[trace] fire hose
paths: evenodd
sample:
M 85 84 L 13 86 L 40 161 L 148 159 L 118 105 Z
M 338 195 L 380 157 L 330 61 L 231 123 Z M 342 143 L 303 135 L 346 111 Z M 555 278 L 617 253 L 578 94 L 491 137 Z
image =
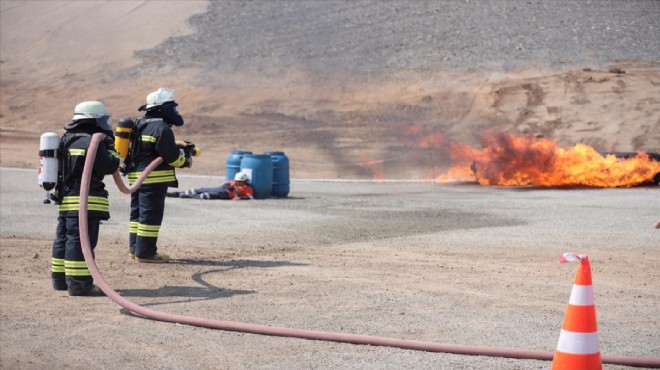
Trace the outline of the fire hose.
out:
M 553 352 L 477 346 L 448 344 L 362 335 L 289 328 L 210 319 L 167 313 L 143 307 L 128 300 L 112 289 L 102 276 L 96 265 L 90 243 L 88 229 L 88 195 L 91 179 L 92 169 L 98 146 L 103 138 L 103 134 L 97 133 L 93 137 L 87 154 L 81 183 L 79 221 L 80 235 L 83 253 L 89 270 L 100 289 L 113 301 L 127 310 L 137 315 L 156 320 L 207 328 L 256 334 L 367 345 L 393 347 L 431 352 L 438 352 L 469 355 L 539 360 L 551 361 L 553 357 Z M 619 356 L 602 356 L 602 363 L 639 367 L 647 367 L 660 368 L 660 358 L 639 358 Z M 130 188 L 126 187 L 116 171 L 112 176 L 123 193 L 129 194 L 137 190 L 150 171 L 162 162 L 162 158 L 156 158 Z

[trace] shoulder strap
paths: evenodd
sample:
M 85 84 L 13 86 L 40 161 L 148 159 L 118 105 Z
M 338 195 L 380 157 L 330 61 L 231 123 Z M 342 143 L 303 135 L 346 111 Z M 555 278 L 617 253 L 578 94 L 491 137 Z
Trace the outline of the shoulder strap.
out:
M 131 171 L 135 166 L 135 160 L 140 153 L 142 144 L 142 132 L 146 126 L 155 120 L 144 117 L 142 117 L 136 120 L 134 132 L 131 135 L 128 154 L 124 160 L 124 166 L 127 171 Z
M 57 205 L 60 203 L 65 192 L 69 189 L 68 185 L 71 180 L 72 175 L 69 160 L 68 150 L 72 143 L 81 137 L 90 136 L 90 134 L 80 133 L 75 134 L 64 134 L 60 141 L 57 149 L 56 150 L 56 157 L 58 161 L 58 168 L 57 181 L 51 197 Z
M 70 135 L 65 134 L 61 140 L 59 149 L 60 153 L 59 157 L 60 163 L 60 170 L 62 174 L 62 179 L 64 184 L 68 184 L 71 179 L 72 175 L 71 170 L 69 166 L 69 156 L 68 150 L 73 143 L 79 139 L 83 137 L 89 137 L 92 135 L 85 133 L 78 133 Z

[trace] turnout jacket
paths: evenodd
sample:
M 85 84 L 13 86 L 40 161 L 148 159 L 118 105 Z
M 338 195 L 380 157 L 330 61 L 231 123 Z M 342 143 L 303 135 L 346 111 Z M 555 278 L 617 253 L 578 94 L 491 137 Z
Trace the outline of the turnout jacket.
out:
M 82 175 L 87 154 L 95 129 L 83 126 L 67 131 L 60 140 L 60 145 L 62 149 L 60 160 L 61 184 L 61 197 L 58 207 L 59 214 L 68 217 L 78 217 L 80 206 L 80 196 Z M 99 144 L 94 162 L 91 178 L 88 199 L 88 218 L 110 219 L 108 193 L 103 182 L 104 176 L 112 174 L 118 170 L 120 159 L 111 140 L 104 140 Z
M 178 182 L 176 177 L 174 168 L 183 166 L 185 162 L 185 157 L 181 150 L 177 147 L 174 135 L 169 125 L 163 119 L 145 116 L 139 119 L 136 123 L 136 130 L 133 134 L 136 139 L 132 142 L 131 147 L 130 161 L 127 165 L 129 184 L 133 184 L 141 174 L 144 169 L 154 160 L 159 157 L 163 157 L 163 162 L 150 173 L 143 183 L 143 185 L 167 185 L 173 187 L 178 187 Z

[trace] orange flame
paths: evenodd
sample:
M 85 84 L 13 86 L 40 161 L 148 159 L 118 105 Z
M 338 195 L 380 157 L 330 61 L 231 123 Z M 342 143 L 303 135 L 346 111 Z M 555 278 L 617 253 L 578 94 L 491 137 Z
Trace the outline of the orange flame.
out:
M 383 171 L 384 166 L 382 161 L 375 160 L 366 155 L 359 155 L 359 159 L 363 166 L 371 172 L 374 179 L 381 180 L 385 178 Z
M 447 174 L 437 179 L 441 181 L 451 178 L 466 180 L 476 180 L 482 185 L 516 186 L 529 185 L 545 187 L 630 187 L 652 182 L 655 175 L 660 173 L 660 162 L 651 159 L 647 153 L 640 152 L 634 157 L 622 159 L 612 155 L 603 156 L 587 145 L 577 144 L 573 148 L 563 149 L 551 140 L 546 138 L 518 137 L 508 133 L 489 133 L 482 138 L 483 149 L 478 150 L 459 143 L 451 143 L 448 150 L 453 163 Z

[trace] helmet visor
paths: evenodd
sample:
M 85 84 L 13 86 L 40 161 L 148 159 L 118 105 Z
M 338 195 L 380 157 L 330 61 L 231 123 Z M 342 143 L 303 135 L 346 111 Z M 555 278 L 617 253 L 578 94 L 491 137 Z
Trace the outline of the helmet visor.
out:
M 104 131 L 112 131 L 111 120 L 111 115 L 105 115 L 100 117 L 96 118 L 97 125 Z

